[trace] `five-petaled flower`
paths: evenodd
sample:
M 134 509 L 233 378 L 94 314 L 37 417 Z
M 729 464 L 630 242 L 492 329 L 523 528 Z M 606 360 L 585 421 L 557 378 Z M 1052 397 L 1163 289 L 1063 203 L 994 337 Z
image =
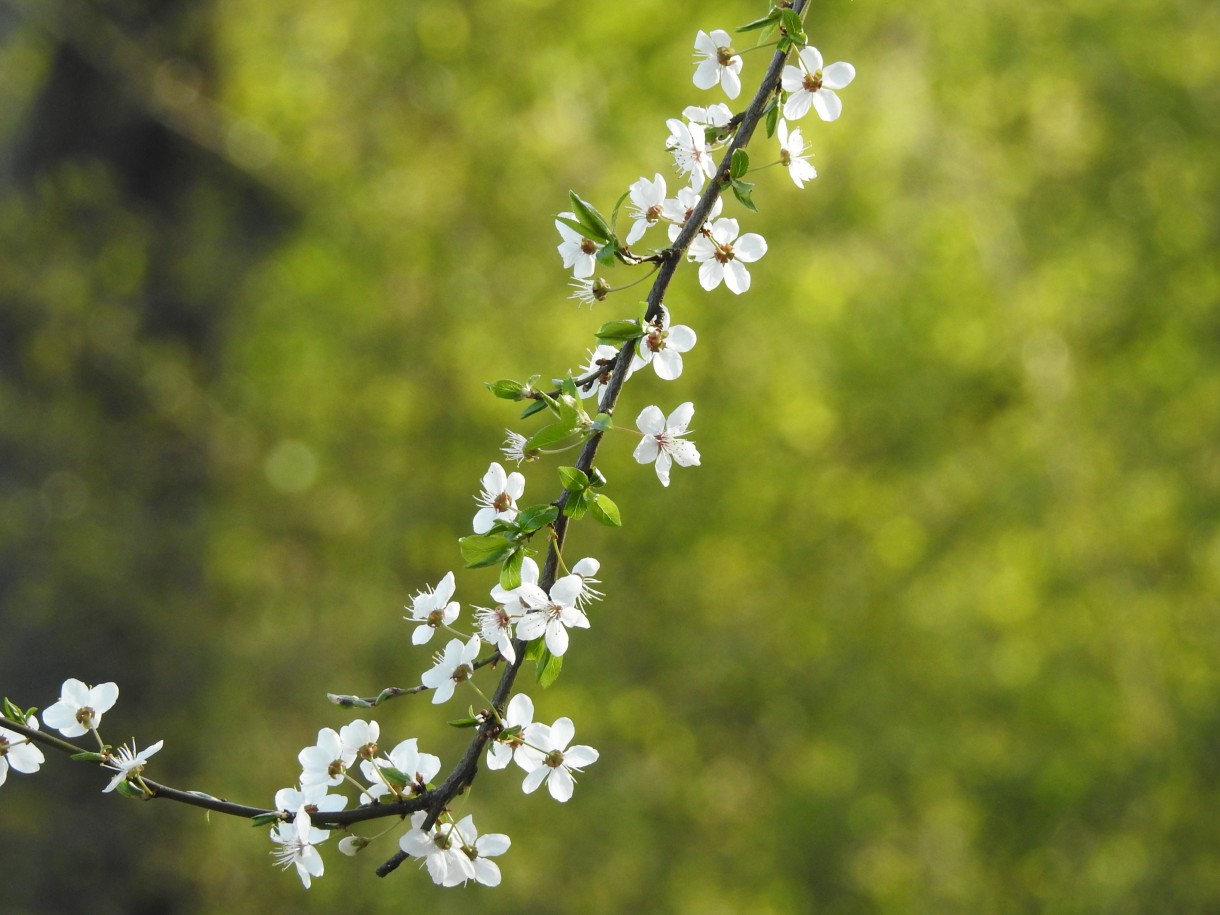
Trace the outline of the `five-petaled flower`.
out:
M 664 206 L 664 216 L 671 223 L 668 229 L 669 240 L 672 242 L 676 240 L 686 223 L 690 218 L 700 199 L 700 195 L 692 187 L 684 187 L 678 191 L 676 197 L 666 200 Z M 713 220 L 719 215 L 723 207 L 723 197 L 717 196 L 708 215 L 708 220 Z
M 722 281 L 734 294 L 741 294 L 749 289 L 751 282 L 750 273 L 743 264 L 755 262 L 767 252 L 767 243 L 763 237 L 755 233 L 748 233 L 739 237 L 739 226 L 735 219 L 721 217 L 704 229 L 703 233 L 692 242 L 688 256 L 700 263 L 699 274 L 700 285 L 706 290 L 715 289 Z
M 319 785 L 336 786 L 342 783 L 347 769 L 356 760 L 356 749 L 351 746 L 345 746 L 339 734 L 332 728 L 327 727 L 319 730 L 315 745 L 302 749 L 298 755 L 298 760 L 302 767 L 300 781 L 302 788 L 307 790 Z
M 835 91 L 844 88 L 854 79 L 855 69 L 850 63 L 836 62 L 824 67 L 821 53 L 815 47 L 806 47 L 799 52 L 798 57 L 802 67 L 788 65 L 784 67 L 781 78 L 782 88 L 789 94 L 783 108 L 783 116 L 793 121 L 804 116 L 812 105 L 822 120 L 829 122 L 838 119 L 843 106 Z
M 59 731 L 66 737 L 77 737 L 97 729 L 105 712 L 112 708 L 117 700 L 119 690 L 115 682 L 107 682 L 91 688 L 78 679 L 70 678 L 61 685 L 61 698 L 42 713 L 42 720 L 46 725 Z
M 564 268 L 572 269 L 574 278 L 580 279 L 593 276 L 596 264 L 595 258 L 599 249 L 596 242 L 580 234 L 565 223 L 557 219 L 555 225 L 563 240 L 556 248 L 563 259 Z M 575 219 L 575 214 L 571 212 L 559 213 L 560 217 Z
M 314 828 L 306 807 L 302 806 L 296 812 L 292 823 L 280 822 L 272 828 L 271 839 L 281 847 L 272 852 L 278 865 L 285 869 L 294 865 L 305 888 L 310 888 L 312 877 L 322 877 L 324 865 L 320 854 L 314 846 L 329 837 L 329 831 Z
M 129 746 L 123 745 L 108 753 L 103 765 L 117 772 L 102 792 L 106 793 L 111 792 L 121 783 L 131 778 L 138 778 L 143 770 L 149 758 L 162 748 L 164 741 L 160 740 L 142 751 L 138 751 L 133 740 Z
M 403 618 L 419 624 L 412 635 L 412 644 L 419 645 L 427 643 L 441 626 L 448 626 L 455 621 L 460 611 L 459 603 L 451 600 L 455 587 L 455 579 L 453 573 L 449 571 L 434 588 L 421 591 L 413 597 L 409 615 Z
M 416 737 L 401 742 L 388 753 L 386 757 L 362 761 L 359 768 L 371 785 L 361 797 L 361 803 L 367 803 L 388 793 L 410 797 L 422 793 L 441 769 L 441 760 L 436 755 L 418 752 Z
M 657 475 L 664 486 L 669 486 L 669 472 L 673 462 L 683 466 L 694 466 L 700 464 L 700 455 L 694 443 L 684 439 L 694 411 L 692 402 L 684 402 L 666 417 L 657 406 L 648 406 L 637 416 L 636 425 L 644 437 L 634 451 L 634 458 L 641 464 L 654 462 Z
M 36 772 L 46 759 L 40 749 L 31 743 L 29 738 L 21 734 L 0 727 L 0 785 L 5 783 L 10 768 L 18 772 L 29 774 Z M 34 730 L 38 730 L 38 720 L 31 715 L 26 725 Z
M 626 243 L 630 245 L 639 240 L 648 228 L 662 220 L 664 202 L 666 197 L 666 184 L 662 175 L 657 173 L 652 181 L 642 177 L 630 186 L 629 193 L 632 204 L 632 213 L 634 220 L 626 238 Z
M 495 741 L 489 744 L 487 763 L 489 769 L 496 770 L 505 768 L 514 758 L 516 751 L 525 745 L 524 731 L 533 723 L 533 703 L 529 696 L 520 692 L 508 703 L 503 718 L 503 729 Z M 523 765 L 527 770 L 533 767 Z
M 741 57 L 732 49 L 730 36 L 726 31 L 717 29 L 708 34 L 700 29 L 694 43 L 697 53 L 694 57 L 703 59 L 698 62 L 693 79 L 694 84 L 701 89 L 710 89 L 718 83 L 722 85 L 727 96 L 731 99 L 737 98 L 741 89 L 740 74 L 743 63 Z
M 699 127 L 694 127 L 679 119 L 670 118 L 667 122 L 671 135 L 666 142 L 666 147 L 671 150 L 677 166 L 682 173 L 689 173 L 692 188 L 697 192 L 701 189 L 705 181 L 714 175 L 716 166 L 711 152 L 707 146 L 703 129 Z
M 570 718 L 562 717 L 549 726 L 536 723 L 526 729 L 525 745 L 516 751 L 516 760 L 528 773 L 523 783 L 523 792 L 533 793 L 545 780 L 552 798 L 563 803 L 572 797 L 575 781 L 572 774 L 597 761 L 599 752 L 586 745 L 568 746 L 574 735 L 574 725 Z
M 780 163 L 788 168 L 790 176 L 799 189 L 804 187 L 804 182 L 816 178 L 817 174 L 815 168 L 808 160 L 808 155 L 805 151 L 805 145 L 800 128 L 789 129 L 787 122 L 781 119 L 778 124 L 777 133 L 780 149 Z
M 658 377 L 664 380 L 676 380 L 683 372 L 682 354 L 690 350 L 696 343 L 696 334 L 690 327 L 683 325 L 671 326 L 668 308 L 662 305 L 660 317 L 646 326 L 647 330 L 638 342 L 636 352 L 633 358 L 632 371 L 651 363 Z
M 567 627 L 589 628 L 588 617 L 576 605 L 584 586 L 583 578 L 575 573 L 559 579 L 551 587 L 548 600 L 541 603 L 534 601 L 529 612 L 517 623 L 517 637 L 528 642 L 544 635 L 547 649 L 556 657 L 561 656 L 566 652 L 569 641 Z
M 475 498 L 480 507 L 473 520 L 473 529 L 476 534 L 483 534 L 489 532 L 496 520 L 513 521 L 518 514 L 517 501 L 523 495 L 525 483 L 524 476 L 518 472 L 507 474 L 499 463 L 492 462 L 481 480 L 483 491 Z
M 474 672 L 474 664 L 481 642 L 479 636 L 475 634 L 465 645 L 459 639 L 453 639 L 447 644 L 443 654 L 437 656 L 435 667 L 423 673 L 421 681 L 424 686 L 434 690 L 432 704 L 439 704 L 448 700 L 453 694 L 457 683 L 470 679 Z

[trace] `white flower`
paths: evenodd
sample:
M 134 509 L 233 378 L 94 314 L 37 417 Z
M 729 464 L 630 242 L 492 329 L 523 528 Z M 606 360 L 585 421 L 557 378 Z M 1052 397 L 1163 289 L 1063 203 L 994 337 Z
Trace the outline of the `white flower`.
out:
M 780 163 L 789 169 L 789 174 L 798 188 L 803 188 L 804 182 L 816 178 L 816 170 L 808 160 L 808 154 L 804 153 L 805 145 L 800 128 L 795 128 L 789 131 L 787 122 L 781 119 L 778 124 L 777 135 L 780 147 Z
M 647 229 L 658 222 L 662 215 L 662 207 L 666 194 L 666 184 L 662 175 L 657 173 L 652 181 L 642 177 L 630 186 L 629 192 L 633 207 L 632 212 L 634 220 L 626 238 L 626 242 L 629 246 L 641 238 Z
M 540 574 L 539 568 L 534 558 L 524 557 L 520 571 L 521 585 L 511 590 L 503 588 L 498 582 L 491 590 L 490 595 L 498 604 L 511 605 L 507 608 L 514 615 L 525 612 L 526 606 L 520 601 L 520 594 L 529 585 L 541 595 L 541 599 L 545 601 L 545 594 L 537 585 Z
M 692 402 L 686 402 L 678 406 L 666 419 L 658 407 L 650 406 L 641 411 L 636 421 L 637 426 L 644 436 L 634 452 L 635 459 L 641 464 L 654 462 L 657 475 L 664 486 L 668 486 L 671 465 L 675 462 L 681 466 L 694 466 L 700 464 L 700 456 L 695 445 L 682 437 L 686 432 L 694 411 Z
M 451 835 L 459 844 L 461 853 L 469 859 L 473 868 L 473 878 L 476 882 L 491 887 L 498 886 L 501 881 L 501 875 L 498 865 L 488 859 L 502 854 L 507 851 L 512 843 L 506 834 L 487 834 L 480 837 L 473 823 L 473 816 L 467 815 L 452 828 Z M 465 883 L 468 878 L 457 880 L 457 872 L 451 871 L 444 885 L 449 886 Z
M 361 799 L 361 803 L 368 803 L 392 791 L 386 781 L 391 781 L 407 796 L 414 796 L 423 792 L 441 769 L 441 760 L 435 755 L 419 752 L 416 737 L 401 742 L 383 758 L 361 762 L 361 771 L 370 784 Z M 392 768 L 405 777 L 407 783 L 399 785 L 397 775 L 385 772 L 386 768 Z
M 557 219 L 555 224 L 563 240 L 557 247 L 565 267 L 572 269 L 574 277 L 578 279 L 593 276 L 595 269 L 595 256 L 598 250 L 597 243 L 581 235 L 569 226 Z M 575 213 L 565 212 L 558 215 L 575 220 Z
M 0 727 L 0 786 L 6 781 L 9 769 L 26 774 L 36 773 L 45 759 L 40 749 L 30 742 L 29 738 L 21 734 Z M 38 729 L 38 720 L 31 716 L 26 725 L 34 730 Z
M 271 840 L 281 846 L 272 852 L 278 865 L 285 869 L 294 864 L 305 889 L 310 887 L 312 877 L 321 877 L 325 868 L 321 856 L 314 846 L 328 838 L 329 832 L 312 827 L 311 818 L 304 806 L 297 809 L 293 823 L 279 822 L 274 826 L 271 835 Z
M 690 218 L 700 199 L 700 195 L 692 187 L 686 187 L 679 190 L 675 198 L 671 198 L 665 201 L 663 210 L 665 218 L 671 223 L 668 229 L 669 239 L 672 242 L 676 240 L 682 229 Z M 708 216 L 708 220 L 715 219 L 723 209 L 723 198 L 718 196 L 714 202 Z
M 505 768 L 514 757 L 515 753 L 525 743 L 524 732 L 533 722 L 534 707 L 529 696 L 522 693 L 511 698 L 505 711 L 502 735 L 489 745 L 487 763 L 489 769 L 498 770 Z M 506 734 L 514 729 L 518 729 L 515 733 Z
M 412 604 L 410 608 L 410 615 L 403 618 L 419 624 L 411 637 L 414 645 L 426 644 L 440 627 L 452 624 L 460 613 L 460 606 L 458 602 L 450 600 L 455 588 L 455 581 L 453 573 L 449 571 L 434 588 L 421 591 L 412 598 Z
M 337 786 L 342 782 L 348 767 L 355 761 L 356 753 L 355 748 L 345 747 L 338 732 L 328 727 L 319 731 L 315 745 L 303 749 L 297 756 L 302 768 L 300 782 L 303 789 L 309 790 L 317 786 Z
M 739 228 L 736 219 L 724 218 L 717 220 L 702 234 L 693 241 L 689 250 L 689 256 L 700 263 L 699 276 L 701 286 L 709 291 L 717 287 L 722 280 L 733 293 L 740 294 L 748 290 L 751 283 L 751 277 L 744 264 L 755 262 L 767 252 L 767 244 L 763 237 L 755 233 L 749 233 L 738 238 Z
M 524 461 L 537 459 L 537 453 L 526 454 L 524 447 L 527 441 L 527 437 L 519 433 L 506 429 L 507 437 L 501 449 L 507 460 L 514 461 L 518 466 Z
M 733 116 L 731 109 L 723 103 L 717 103 L 706 107 L 689 106 L 683 110 L 683 116 L 691 123 L 692 127 L 699 127 L 704 129 L 706 139 L 706 130 L 710 128 L 716 130 L 728 126 Z
M 350 834 L 339 841 L 337 846 L 339 851 L 346 856 L 353 857 L 355 856 L 370 844 L 370 840 L 365 837 L 353 834 Z
M 341 728 L 339 734 L 341 747 L 345 758 L 350 754 L 352 760 L 358 759 L 367 760 L 375 757 L 378 752 L 377 742 L 379 738 L 379 723 L 375 721 L 355 720 Z
M 518 513 L 517 501 L 523 494 L 525 483 L 524 476 L 517 471 L 507 475 L 500 463 L 492 462 L 481 480 L 483 492 L 475 498 L 481 507 L 474 517 L 473 529 L 476 534 L 483 534 L 489 532 L 496 520 L 514 521 Z
M 119 691 L 115 682 L 107 682 L 91 688 L 79 680 L 73 678 L 65 681 L 62 686 L 60 699 L 42 713 L 42 720 L 46 725 L 59 731 L 66 737 L 75 737 L 83 735 L 99 727 L 103 714 L 115 705 Z
M 584 378 L 596 372 L 597 376 L 579 388 L 581 398 L 594 397 L 594 403 L 600 403 L 600 396 L 605 386 L 609 383 L 613 368 L 613 363 L 619 352 L 618 348 L 605 344 L 599 344 L 595 350 L 589 351 L 589 357 L 587 362 L 576 375 L 577 378 Z M 629 366 L 628 377 L 633 373 L 634 369 Z
M 592 307 L 595 302 L 603 301 L 612 290 L 604 278 L 598 277 L 594 278 L 573 279 L 569 284 L 576 290 L 568 297 L 576 299 L 582 304 Z
M 529 771 L 523 783 L 523 792 L 532 793 L 546 780 L 551 797 L 564 803 L 572 797 L 575 781 L 572 774 L 597 761 L 599 754 L 595 749 L 582 745 L 567 747 L 574 736 L 574 726 L 570 718 L 562 717 L 552 725 L 534 724 L 527 729 L 526 737 L 527 745 L 518 750 L 518 762 Z
M 735 99 L 739 94 L 741 89 L 740 74 L 743 63 L 741 58 L 732 50 L 730 37 L 725 30 L 715 30 L 709 35 L 700 29 L 694 43 L 697 53 L 695 58 L 704 57 L 697 65 L 693 80 L 694 84 L 701 89 L 710 89 L 719 82 L 730 99 Z
M 422 858 L 433 881 L 439 885 L 451 886 L 476 878 L 473 862 L 462 850 L 460 836 L 454 836 L 454 825 L 437 822 L 426 832 L 422 827 L 428 816 L 427 811 L 418 811 L 412 815 L 410 821 L 413 828 L 400 838 L 399 845 L 403 852 L 414 857 Z
M 567 627 L 590 628 L 586 614 L 575 605 L 583 587 L 582 576 L 571 574 L 560 579 L 551 587 L 549 599 L 544 606 L 532 610 L 517 623 L 517 637 L 523 640 L 531 641 L 541 636 L 545 636 L 546 648 L 556 657 L 561 656 L 566 652 L 569 641 Z
M 303 788 L 286 787 L 278 790 L 274 799 L 275 809 L 290 812 L 304 808 L 309 813 L 320 812 L 333 812 L 341 810 L 346 806 L 348 798 L 342 795 L 327 793 L 327 784 L 317 784 Z
M 696 343 L 696 334 L 689 326 L 681 325 L 671 327 L 668 308 L 661 305 L 661 316 L 648 326 L 648 331 L 638 341 L 632 365 L 633 370 L 651 363 L 658 377 L 664 380 L 674 380 L 682 374 L 683 363 L 681 354 L 690 350 Z
M 103 790 L 104 793 L 111 792 L 121 783 L 130 778 L 139 776 L 143 770 L 148 759 L 162 748 L 164 741 L 160 740 L 142 751 L 137 751 L 133 740 L 129 746 L 121 745 L 115 750 L 109 754 L 103 765 L 117 772 L 109 783 Z
M 475 621 L 479 629 L 479 635 L 483 640 L 497 649 L 503 658 L 511 664 L 516 662 L 516 653 L 512 643 L 514 617 L 504 605 L 488 608 L 476 608 Z
M 434 667 L 423 674 L 420 680 L 424 686 L 435 690 L 432 700 L 432 704 L 439 704 L 448 700 L 453 694 L 457 683 L 470 679 L 474 672 L 473 664 L 477 656 L 481 642 L 479 636 L 475 635 L 465 645 L 458 639 L 451 640 L 447 645 L 443 654 L 438 656 Z
M 706 180 L 715 174 L 715 166 L 711 152 L 707 147 L 702 127 L 694 129 L 684 121 L 670 118 L 667 122 L 671 135 L 665 144 L 674 156 L 676 165 L 681 172 L 690 174 L 691 185 L 695 191 L 700 190 Z
M 586 557 L 577 562 L 572 568 L 573 574 L 579 575 L 582 580 L 582 588 L 576 599 L 576 606 L 583 609 L 586 604 L 604 597 L 604 593 L 591 586 L 601 581 L 593 577 L 601 567 L 599 561 L 590 557 Z
M 790 120 L 796 120 L 804 116 L 812 105 L 823 121 L 834 121 L 839 117 L 843 105 L 834 91 L 846 87 L 855 77 L 855 69 L 850 63 L 836 62 L 824 68 L 822 55 L 815 47 L 806 47 L 799 52 L 800 67 L 789 65 L 784 67 L 781 79 L 783 89 L 789 94 L 783 108 L 783 116 Z

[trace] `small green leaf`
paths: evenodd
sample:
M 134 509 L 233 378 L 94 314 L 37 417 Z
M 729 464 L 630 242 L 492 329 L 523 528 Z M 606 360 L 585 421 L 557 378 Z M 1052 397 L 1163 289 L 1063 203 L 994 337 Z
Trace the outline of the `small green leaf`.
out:
M 575 424 L 570 422 L 557 422 L 545 426 L 528 439 L 522 449 L 526 451 L 536 450 L 557 444 L 571 437 L 577 430 Z
M 563 657 L 552 655 L 547 649 L 540 657 L 537 674 L 537 682 L 544 688 L 551 686 L 558 678 L 562 669 Z
M 731 159 L 730 170 L 730 174 L 733 179 L 738 179 L 744 176 L 749 170 L 749 155 L 745 149 L 739 148 L 734 150 Z
M 599 493 L 593 498 L 590 510 L 593 517 L 604 525 L 617 528 L 622 526 L 620 513 L 616 503 L 604 494 Z
M 505 560 L 500 572 L 499 581 L 500 586 L 506 590 L 513 590 L 522 584 L 521 571 L 525 553 L 521 550 L 517 550 Z
M 578 521 L 588 510 L 591 495 L 590 491 L 586 489 L 573 494 L 566 503 L 564 509 L 564 515 Z
M 799 14 L 791 8 L 780 11 L 780 24 L 791 43 L 802 45 L 806 44 L 807 40 Z
M 525 661 L 539 661 L 546 650 L 543 637 L 539 637 L 528 643 L 525 656 Z
M 282 821 L 281 815 L 277 812 L 269 812 L 256 815 L 250 818 L 251 825 L 257 827 L 262 827 L 274 824 Z
M 593 431 L 603 433 L 613 428 L 613 424 L 612 417 L 607 413 L 598 413 L 592 424 Z
M 732 180 L 731 185 L 734 195 L 739 202 L 748 209 L 757 213 L 757 209 L 751 198 L 752 192 L 755 186 L 753 183 L 736 180 Z
M 593 206 L 582 199 L 575 192 L 570 191 L 569 196 L 576 214 L 580 221 L 590 228 L 599 233 L 594 238 L 605 243 L 611 243 L 614 239 L 614 235 L 605 219 Z
M 87 751 L 79 753 L 73 754 L 69 758 L 75 761 L 79 761 L 102 762 L 108 758 L 100 753 Z
M 556 219 L 569 227 L 582 236 L 590 239 L 601 244 L 606 244 L 606 239 L 600 236 L 598 230 L 592 227 L 566 216 L 557 216 Z
M 558 515 L 558 509 L 553 504 L 542 504 L 529 507 L 518 515 L 516 522 L 524 532 L 531 533 L 554 522 Z
M 380 766 L 378 767 L 390 783 L 400 788 L 402 788 L 413 782 L 413 778 L 406 773 L 392 766 Z
M 596 336 L 599 342 L 610 344 L 619 344 L 644 336 L 641 321 L 621 319 L 605 323 L 596 331 Z
M 148 796 L 141 788 L 127 781 L 122 781 L 116 787 L 117 792 L 126 797 L 133 799 L 144 799 Z
M 508 400 L 517 401 L 524 399 L 523 393 L 526 389 L 526 386 L 520 382 L 508 379 L 503 379 L 495 382 L 485 383 L 486 387 L 492 392 L 495 397 Z
M 561 393 L 567 395 L 572 398 L 579 400 L 580 394 L 571 375 L 569 374 L 559 382 Z
M 496 565 L 506 560 L 518 549 L 517 545 L 511 543 L 501 535 L 470 535 L 459 539 L 459 548 L 467 568 L 478 568 Z
M 765 123 L 766 133 L 768 137 L 773 137 L 776 131 L 780 112 L 780 108 L 775 99 L 773 97 L 766 111 Z
M 737 28 L 736 32 L 748 32 L 763 29 L 777 22 L 778 18 L 778 10 L 773 6 L 767 16 L 755 20 Z
M 590 482 L 589 477 L 582 471 L 574 467 L 560 467 L 558 470 L 562 485 L 568 491 L 575 493 L 585 489 L 589 486 Z
M 526 418 L 539 412 L 547 408 L 547 404 L 543 401 L 539 399 L 533 401 L 525 408 L 521 412 L 521 418 Z
M 594 466 L 591 470 L 590 484 L 592 488 L 600 488 L 606 485 L 607 479 L 601 470 Z
M 446 723 L 450 726 L 456 728 L 472 728 L 476 727 L 482 723 L 479 718 L 470 717 L 452 720 Z

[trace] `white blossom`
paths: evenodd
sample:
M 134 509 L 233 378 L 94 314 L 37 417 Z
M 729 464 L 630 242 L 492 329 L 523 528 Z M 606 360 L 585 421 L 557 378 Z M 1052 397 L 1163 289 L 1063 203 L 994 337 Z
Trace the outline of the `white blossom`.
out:
M 718 130 L 727 126 L 733 118 L 732 110 L 726 105 L 722 103 L 717 103 L 706 107 L 688 106 L 683 111 L 683 115 L 691 124 L 692 128 L 697 127 L 704 129 L 706 139 L 706 133 L 708 129 Z
M 669 472 L 673 462 L 683 466 L 695 466 L 700 464 L 700 455 L 694 443 L 683 439 L 694 411 L 692 402 L 684 402 L 666 417 L 657 406 L 650 406 L 641 411 L 636 421 L 638 428 L 644 436 L 634 452 L 634 458 L 641 464 L 654 462 L 657 475 L 664 486 L 669 486 Z
M 479 629 L 479 636 L 488 644 L 494 646 L 505 660 L 511 664 L 516 662 L 516 651 L 512 644 L 514 636 L 513 629 L 514 617 L 504 605 L 488 608 L 476 607 L 475 622 Z
M 589 621 L 584 612 L 575 605 L 583 586 L 583 578 L 574 574 L 558 579 L 550 589 L 549 598 L 543 606 L 531 609 L 517 624 L 517 637 L 523 640 L 530 641 L 544 636 L 547 649 L 556 657 L 561 656 L 566 652 L 569 641 L 567 627 L 589 628 Z
M 689 174 L 692 188 L 697 191 L 703 187 L 704 182 L 715 174 L 715 163 L 706 142 L 702 128 L 693 128 L 684 121 L 670 118 L 667 122 L 671 135 L 666 142 L 667 148 L 671 150 L 677 166 L 681 172 Z
M 121 745 L 109 754 L 103 765 L 116 773 L 102 792 L 106 793 L 111 792 L 121 783 L 130 778 L 140 776 L 149 758 L 162 748 L 164 741 L 160 740 L 141 751 L 137 750 L 133 740 L 129 746 Z
M 473 529 L 476 534 L 483 534 L 489 532 L 496 520 L 513 521 L 518 514 L 517 501 L 523 495 L 525 483 L 524 475 L 516 471 L 508 475 L 499 463 L 492 462 L 481 480 L 483 491 L 475 498 L 480 507 L 473 520 Z
M 360 766 L 363 775 L 370 785 L 361 798 L 361 803 L 368 803 L 391 792 L 386 780 L 396 781 L 396 777 L 383 771 L 388 767 L 395 769 L 406 778 L 408 784 L 395 786 L 402 790 L 406 796 L 413 796 L 423 792 L 441 770 L 441 760 L 436 755 L 418 752 L 417 738 L 410 738 L 401 742 L 384 757 L 363 761 Z
M 460 836 L 454 836 L 454 824 L 435 822 L 430 829 L 424 830 L 423 825 L 428 815 L 426 811 L 419 811 L 411 815 L 410 821 L 412 828 L 400 838 L 399 845 L 401 850 L 407 854 L 422 859 L 433 881 L 438 885 L 453 886 L 476 878 L 473 862 L 462 850 Z
M 524 447 L 528 439 L 522 434 L 506 429 L 507 437 L 501 449 L 506 459 L 514 462 L 518 465 L 525 461 L 538 459 L 536 454 L 526 454 Z
M 9 769 L 26 774 L 36 773 L 45 760 L 42 751 L 25 736 L 0 726 L 0 786 L 6 781 Z M 38 729 L 38 720 L 31 715 L 26 725 L 34 730 Z
M 683 325 L 671 326 L 668 308 L 662 305 L 660 317 L 647 326 L 647 331 L 638 341 L 632 364 L 632 371 L 651 363 L 658 377 L 664 380 L 674 380 L 682 374 L 683 367 L 682 354 L 690 350 L 696 343 L 696 334 L 690 327 Z
M 42 720 L 47 726 L 58 730 L 66 737 L 80 736 L 98 728 L 105 712 L 112 708 L 117 700 L 119 689 L 113 681 L 90 687 L 74 677 L 62 683 L 60 699 L 42 713 Z
M 672 242 L 676 240 L 682 229 L 690 218 L 700 199 L 699 193 L 690 187 L 684 187 L 678 191 L 676 197 L 665 201 L 663 209 L 665 218 L 671 223 L 668 228 L 669 240 Z M 723 197 L 717 196 L 708 215 L 709 220 L 715 219 L 721 212 L 723 208 Z
M 789 94 L 783 108 L 783 116 L 790 120 L 796 120 L 804 116 L 812 105 L 823 121 L 835 121 L 839 116 L 843 106 L 835 91 L 844 88 L 854 79 L 855 69 L 851 64 L 844 62 L 835 62 L 824 68 L 822 54 L 815 47 L 806 47 L 799 52 L 800 67 L 789 65 L 784 67 L 781 77 L 782 88 Z
M 604 597 L 604 593 L 591 586 L 600 583 L 599 579 L 593 577 L 600 569 L 599 561 L 591 557 L 587 557 L 578 561 L 572 568 L 572 573 L 580 576 L 582 580 L 581 590 L 576 599 L 576 606 L 583 609 L 586 604 Z
M 657 173 L 652 181 L 642 177 L 631 185 L 629 190 L 634 220 L 626 238 L 626 244 L 630 245 L 639 240 L 648 228 L 658 223 L 662 217 L 663 205 L 666 195 L 666 184 L 662 175 Z
M 755 233 L 748 233 L 738 238 L 739 228 L 736 219 L 722 218 L 717 220 L 691 243 L 688 256 L 700 263 L 699 276 L 701 286 L 709 291 L 717 287 L 722 281 L 734 294 L 741 294 L 749 289 L 751 282 L 750 274 L 744 265 L 756 261 L 767 252 L 767 244 L 763 237 Z
M 568 225 L 557 219 L 555 224 L 563 241 L 556 247 L 563 260 L 564 267 L 572 269 L 574 277 L 578 279 L 592 276 L 595 271 L 595 257 L 599 247 L 596 242 L 581 235 Z M 558 215 L 575 220 L 575 213 L 565 212 Z
M 505 768 L 512 761 L 517 750 L 525 744 L 524 732 L 533 722 L 534 707 L 529 695 L 519 693 L 512 698 L 505 709 L 502 735 L 489 744 L 487 763 L 489 769 L 498 770 Z M 515 733 L 504 736 L 508 732 L 515 729 Z
M 816 169 L 808 160 L 809 154 L 805 153 L 805 145 L 800 128 L 793 128 L 790 132 L 787 122 L 781 119 L 778 124 L 777 133 L 780 149 L 780 163 L 788 168 L 790 176 L 798 188 L 803 188 L 805 182 L 817 177 Z
M 419 624 L 412 635 L 413 644 L 421 645 L 430 641 L 434 633 L 443 626 L 451 625 L 458 617 L 460 610 L 459 602 L 450 601 L 455 588 L 455 579 L 452 571 L 444 576 L 434 588 L 421 591 L 415 595 L 409 608 L 410 615 L 403 618 Z
M 453 639 L 447 644 L 443 654 L 438 656 L 434 667 L 423 674 L 420 680 L 424 686 L 434 690 L 432 704 L 439 704 L 448 700 L 453 694 L 457 683 L 470 679 L 474 672 L 473 664 L 477 656 L 480 643 L 480 636 L 474 635 L 465 645 L 459 639 Z
M 613 363 L 619 352 L 619 348 L 606 344 L 599 344 L 595 350 L 589 351 L 589 357 L 586 363 L 575 376 L 579 378 L 583 378 L 595 372 L 599 373 L 596 377 L 578 389 L 582 399 L 593 396 L 595 405 L 600 403 L 601 393 L 609 382 L 613 369 Z M 634 370 L 634 366 L 629 366 L 627 377 L 630 377 Z
M 305 808 L 309 813 L 318 812 L 334 812 L 344 809 L 348 801 L 347 796 L 327 793 L 327 784 L 316 784 L 304 788 L 286 787 L 278 790 L 274 799 L 275 809 L 290 812 Z
M 701 89 L 709 89 L 720 83 L 729 99 L 735 99 L 740 93 L 741 87 L 740 74 L 743 64 L 741 57 L 733 51 L 729 34 L 723 30 L 713 30 L 710 35 L 700 29 L 694 43 L 697 58 L 704 58 L 698 62 L 693 79 L 694 84 Z
M 574 726 L 570 718 L 562 717 L 549 726 L 535 723 L 527 729 L 525 746 L 517 751 L 519 764 L 528 771 L 523 784 L 523 792 L 533 793 L 545 780 L 552 798 L 563 803 L 572 797 L 575 781 L 572 774 L 597 761 L 600 753 L 587 745 L 568 746 L 574 736 Z
M 356 752 L 354 748 L 344 746 L 339 734 L 332 728 L 327 727 L 319 730 L 315 745 L 302 749 L 298 755 L 298 760 L 302 767 L 300 782 L 303 788 L 308 790 L 316 786 L 336 786 L 342 783 L 345 773 L 355 760 Z
M 467 815 L 453 827 L 452 837 L 459 842 L 461 853 L 470 860 L 473 870 L 473 878 L 466 878 L 459 881 L 453 871 L 444 885 L 449 886 L 464 883 L 469 879 L 490 887 L 498 886 L 501 881 L 501 875 L 498 865 L 487 859 L 504 854 L 512 843 L 506 834 L 488 834 L 479 836 L 471 815 Z
M 294 865 L 305 888 L 310 888 L 312 877 L 322 877 L 324 867 L 321 855 L 314 846 L 328 838 L 330 832 L 312 827 L 311 817 L 303 805 L 296 812 L 292 823 L 280 822 L 273 827 L 270 839 L 281 847 L 272 852 L 278 865 L 285 869 Z

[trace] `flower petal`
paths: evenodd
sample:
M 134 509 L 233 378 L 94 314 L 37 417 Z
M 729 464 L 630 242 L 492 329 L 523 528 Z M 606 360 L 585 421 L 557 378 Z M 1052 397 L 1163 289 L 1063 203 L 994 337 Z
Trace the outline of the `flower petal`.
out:
M 854 65 L 840 61 L 831 64 L 823 70 L 822 84 L 824 88 L 833 90 L 842 89 L 852 82 L 856 74 Z
M 812 102 L 813 106 L 822 120 L 829 122 L 836 120 L 840 116 L 842 109 L 842 103 L 834 92 L 828 89 L 824 89 L 814 94 Z

